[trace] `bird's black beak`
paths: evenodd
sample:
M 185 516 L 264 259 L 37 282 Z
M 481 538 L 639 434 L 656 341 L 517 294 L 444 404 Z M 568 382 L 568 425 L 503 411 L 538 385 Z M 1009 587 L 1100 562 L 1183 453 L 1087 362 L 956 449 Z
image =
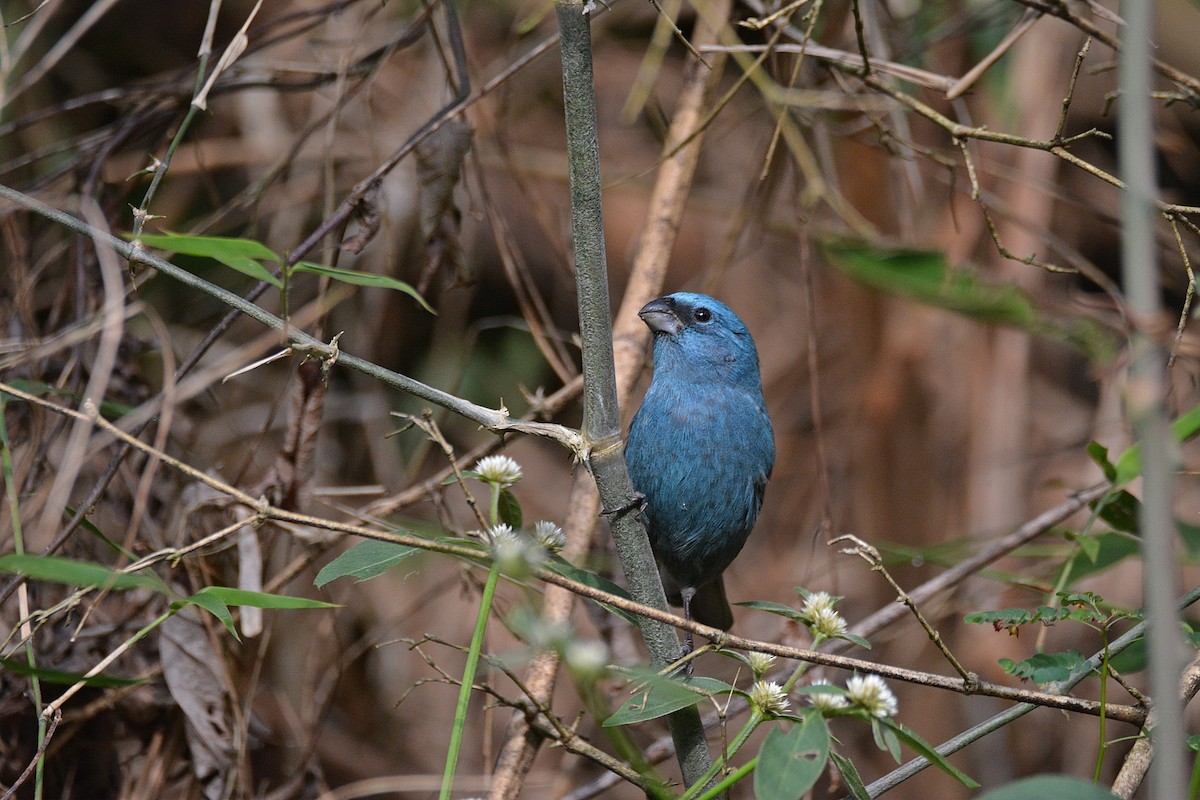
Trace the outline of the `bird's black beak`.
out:
M 654 333 L 664 333 L 669 335 L 679 333 L 684 326 L 676 311 L 674 301 L 669 298 L 658 298 L 644 305 L 639 312 L 639 316 Z

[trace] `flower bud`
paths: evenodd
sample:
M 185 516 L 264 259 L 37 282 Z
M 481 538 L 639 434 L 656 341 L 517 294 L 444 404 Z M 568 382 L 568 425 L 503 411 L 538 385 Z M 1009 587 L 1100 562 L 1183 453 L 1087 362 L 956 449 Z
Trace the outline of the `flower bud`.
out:
M 756 679 L 760 678 L 764 674 L 772 667 L 776 660 L 776 656 L 754 651 L 752 651 L 747 654 L 747 659 Z

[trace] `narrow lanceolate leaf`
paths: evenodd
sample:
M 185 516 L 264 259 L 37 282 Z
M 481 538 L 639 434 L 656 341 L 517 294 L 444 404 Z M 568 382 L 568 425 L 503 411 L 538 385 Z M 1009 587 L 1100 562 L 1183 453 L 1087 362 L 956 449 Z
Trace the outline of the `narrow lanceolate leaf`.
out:
M 865 649 L 871 650 L 872 647 L 868 640 L 858 635 L 850 633 L 842 633 L 833 638 L 843 639 Z
M 1030 329 L 1037 319 L 1038 313 L 1029 297 L 1013 284 L 999 284 L 985 283 L 968 271 L 951 268 L 940 251 L 884 250 L 863 243 L 848 241 L 829 244 L 825 249 L 836 266 L 852 278 L 879 290 L 904 295 L 916 301 L 954 311 L 989 324 L 1003 324 Z
M 850 760 L 831 751 L 830 757 L 842 778 L 846 788 L 854 800 L 872 800 L 871 795 L 867 790 L 855 766 Z
M 240 636 L 234 625 L 232 614 L 225 602 L 217 596 L 198 593 L 190 597 L 172 604 L 172 609 L 176 611 L 188 605 L 194 605 L 199 608 L 206 610 L 219 620 L 233 637 L 240 641 Z
M 1029 296 L 1014 284 L 983 281 L 970 270 L 954 268 L 941 252 L 879 248 L 864 242 L 847 240 L 824 243 L 824 249 L 832 264 L 853 280 L 884 292 L 903 296 L 918 302 L 952 311 L 985 324 L 1017 327 L 1035 334 L 1051 337 L 1081 352 L 1091 361 L 1101 363 L 1109 361 L 1118 350 L 1118 342 L 1112 334 L 1094 321 L 1084 318 L 1056 319 L 1037 308 Z
M 143 234 L 139 239 L 145 245 L 169 252 L 185 255 L 211 258 L 228 267 L 258 280 L 265 281 L 277 287 L 282 287 L 281 281 L 262 265 L 261 260 L 280 262 L 280 257 L 267 247 L 254 240 L 229 237 L 195 236 L 168 233 L 160 235 Z
M 979 784 L 971 778 L 953 766 L 935 749 L 912 730 L 891 719 L 873 720 L 881 726 L 905 742 L 904 743 L 939 769 L 957 780 L 968 788 L 978 788 Z M 1042 797 L 1059 797 L 1051 793 Z
M 136 685 L 146 682 L 141 679 L 123 678 L 101 675 L 86 677 L 80 673 L 33 667 L 19 660 L 0 658 L 0 667 L 5 671 L 18 675 L 35 677 L 44 682 L 66 685 L 71 685 L 81 682 L 89 686 L 104 688 L 112 688 Z
M 123 573 L 98 564 L 73 560 L 59 557 L 28 554 L 9 554 L 0 557 L 0 572 L 20 575 L 33 579 L 80 587 L 94 586 L 117 590 L 144 588 L 160 592 L 168 592 L 165 582 L 152 573 Z
M 351 547 L 320 570 L 313 583 L 319 588 L 341 577 L 352 577 L 361 582 L 381 575 L 394 565 L 418 553 L 417 549 L 403 545 L 371 539 L 360 542 Z
M 802 621 L 803 617 L 798 610 L 789 606 L 775 602 L 769 601 L 746 601 L 735 603 L 739 606 L 769 612 L 796 621 Z
M 272 609 L 303 609 L 334 608 L 338 605 L 312 599 L 279 595 L 219 586 L 208 586 L 188 597 L 174 603 L 173 608 L 177 609 L 185 605 L 194 605 L 212 613 L 236 639 L 241 640 L 233 623 L 232 614 L 227 606 L 232 605 Z
M 200 236 L 167 233 L 159 235 L 143 234 L 139 239 L 146 245 L 170 252 L 194 256 L 207 257 L 219 260 L 230 258 L 248 258 L 259 260 L 280 261 L 278 254 L 255 240 L 232 237 Z
M 814 710 L 803 714 L 803 722 L 786 731 L 777 725 L 769 732 L 760 749 L 754 779 L 755 800 L 798 800 L 813 786 L 823 773 L 829 754 L 830 735 L 822 715 Z
M 625 599 L 632 599 L 627 591 L 621 587 L 601 576 L 574 566 L 559 556 L 552 556 L 545 564 L 546 568 L 564 577 L 592 588 L 601 590 Z M 639 618 L 628 612 L 603 603 L 597 603 L 602 607 L 623 619 L 630 624 L 635 626 L 639 625 Z
M 193 599 L 199 596 L 208 596 L 217 597 L 227 604 L 239 606 L 248 606 L 267 609 L 307 609 L 338 608 L 337 604 L 313 599 L 245 590 L 229 587 L 209 586 L 200 590 L 188 599 Z
M 292 272 L 304 272 L 320 275 L 340 282 L 363 286 L 389 289 L 399 291 L 413 298 L 432 314 L 437 313 L 412 285 L 389 276 L 332 267 L 314 263 L 301 261 L 292 268 Z

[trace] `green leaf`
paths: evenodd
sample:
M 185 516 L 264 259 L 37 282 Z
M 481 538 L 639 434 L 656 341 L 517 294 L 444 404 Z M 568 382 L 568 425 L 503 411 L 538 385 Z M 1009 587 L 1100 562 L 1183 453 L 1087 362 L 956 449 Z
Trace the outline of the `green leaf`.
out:
M 891 726 L 884 726 L 879 718 L 871 717 L 870 720 L 875 744 L 880 750 L 890 754 L 896 763 L 900 763 L 901 757 L 899 738 Z
M 625 589 L 594 573 L 576 567 L 560 557 L 556 555 L 548 559 L 544 566 L 552 571 L 575 582 L 627 599 L 632 599 Z M 604 603 L 597 603 L 604 608 L 634 626 L 640 626 L 640 621 L 637 616 Z
M 815 683 L 794 688 L 795 693 L 803 695 L 836 695 L 845 697 L 849 694 L 845 688 L 831 684 L 821 683 Z
M 813 786 L 823 773 L 828 759 L 830 736 L 822 714 L 810 711 L 802 717 L 802 722 L 785 732 L 781 726 L 773 726 L 760 747 L 754 778 L 754 791 L 756 800 L 798 800 Z
M 139 238 L 144 244 L 170 252 L 193 256 L 207 257 L 219 260 L 230 258 L 247 258 L 280 262 L 280 256 L 256 240 L 232 237 L 184 235 L 169 232 L 161 235 L 144 234 Z
M 396 564 L 418 553 L 418 549 L 399 544 L 372 539 L 367 539 L 353 545 L 319 571 L 314 582 L 316 587 L 320 588 L 336 579 L 347 576 L 356 578 L 360 582 L 368 580 L 382 574 Z
M 1111 657 L 1109 661 L 1110 666 L 1119 673 L 1128 674 L 1142 671 L 1146 667 L 1147 659 L 1147 643 L 1145 635 L 1136 639 L 1119 653 Z
M 236 640 L 241 641 L 240 636 L 234 625 L 232 615 L 227 605 L 219 596 L 197 593 L 187 598 L 172 603 L 171 607 L 174 612 L 187 605 L 194 605 L 209 612 L 221 622 L 227 630 Z
M 165 583 L 154 573 L 123 573 L 98 564 L 73 560 L 59 557 L 28 554 L 9 554 L 0 557 L 0 572 L 23 575 L 28 578 L 80 587 L 98 586 L 107 589 L 119 590 L 143 588 L 164 593 L 170 592 Z
M 172 608 L 176 610 L 187 604 L 195 605 L 213 614 L 239 642 L 240 637 L 234 625 L 229 605 L 257 607 L 267 609 L 302 609 L 337 608 L 336 604 L 305 598 L 287 596 L 219 586 L 207 586 L 195 593 L 172 604 Z
M 1002 628 L 1027 624 L 1032 621 L 1033 615 L 1027 609 L 1013 608 L 998 610 L 974 612 L 964 616 L 964 622 L 971 624 L 990 624 L 998 630 Z
M 955 312 L 989 325 L 1007 325 L 1054 338 L 1081 352 L 1093 362 L 1109 361 L 1117 348 L 1113 335 L 1091 320 L 1081 318 L 1062 320 L 1053 319 L 1039 311 L 1029 296 L 1014 284 L 985 282 L 971 272 L 950 266 L 941 252 L 933 251 L 883 249 L 858 241 L 833 241 L 824 243 L 824 251 L 833 265 L 853 280 L 878 290 L 906 297 L 918 302 Z
M 843 633 L 832 638 L 843 639 L 849 641 L 858 646 L 868 650 L 872 649 L 871 644 L 865 638 L 855 634 L 847 633 Z
M 982 795 L 978 800 L 1044 800 L 1049 797 L 1058 800 L 1117 800 L 1117 796 L 1105 789 L 1087 781 L 1062 775 L 1045 775 L 1020 780 Z
M 419 302 L 422 307 L 432 314 L 437 313 L 413 286 L 407 283 L 388 276 L 331 267 L 310 262 L 298 262 L 292 269 L 293 272 L 305 272 L 320 275 L 341 282 L 357 285 L 391 289 L 407 294 Z
M 1100 554 L 1100 542 L 1097 536 L 1083 535 L 1074 539 L 1084 557 L 1088 559 L 1091 563 L 1095 564 Z
M 834 265 L 854 280 L 879 290 L 908 297 L 919 302 L 957 312 L 989 324 L 1005 324 L 1027 329 L 1034 327 L 1038 314 L 1030 298 L 1014 284 L 988 284 L 967 271 L 951 268 L 942 253 L 935 251 L 903 250 L 883 250 L 863 243 L 843 242 L 827 245 L 825 249 Z
M 1123 485 L 1131 481 L 1141 473 L 1140 445 L 1135 444 L 1122 453 L 1116 463 L 1116 485 Z M 1182 442 L 1195 435 L 1200 429 L 1200 404 L 1174 421 L 1171 426 L 1173 435 L 1178 442 Z
M 1114 481 L 1117 475 L 1115 466 L 1111 462 L 1108 457 L 1108 449 L 1097 442 L 1093 441 L 1088 444 L 1086 449 L 1088 454 L 1101 469 L 1106 477 L 1109 481 Z
M 611 727 L 641 722 L 661 717 L 696 704 L 710 695 L 702 683 L 690 685 L 682 679 L 649 672 L 642 674 L 643 679 L 634 694 L 611 716 L 603 722 L 603 727 Z
M 1197 526 L 1177 520 L 1176 522 L 1177 528 L 1180 538 L 1188 557 L 1193 559 L 1200 558 L 1200 526 Z
M 139 239 L 143 244 L 169 252 L 185 255 L 210 258 L 254 279 L 267 282 L 281 289 L 283 283 L 261 264 L 260 260 L 281 261 L 278 255 L 257 241 L 230 237 L 192 236 L 168 233 L 161 235 L 143 234 Z
M 709 696 L 715 696 L 735 694 L 746 696 L 746 692 L 737 689 L 729 683 L 715 678 L 703 676 L 695 676 L 686 680 L 688 686 Z
M 338 608 L 338 604 L 307 598 L 260 592 L 220 586 L 207 586 L 186 599 L 193 600 L 198 597 L 217 597 L 228 605 L 247 606 L 268 609 L 315 609 Z
M 1035 684 L 1042 685 L 1062 681 L 1084 668 L 1086 660 L 1076 649 L 1057 653 L 1039 653 L 1018 662 L 1008 659 L 1001 659 L 1000 664 L 1005 671 L 1023 680 L 1032 680 Z
M 872 800 L 857 770 L 851 761 L 831 751 L 830 756 L 852 798 L 856 800 Z
M 1140 551 L 1138 539 L 1122 533 L 1106 533 L 1086 538 L 1093 540 L 1086 546 L 1081 546 L 1081 550 L 1063 566 L 1072 583 L 1076 583 L 1084 577 L 1104 572 L 1114 565 L 1128 558 L 1138 555 Z
M 747 601 L 736 603 L 736 605 L 757 610 L 761 610 L 781 616 L 802 623 L 804 619 L 798 610 L 789 606 L 774 602 L 768 601 Z
M 84 677 L 84 674 L 43 668 L 32 667 L 20 660 L 0 658 L 0 667 L 5 671 L 18 675 L 35 677 L 42 681 L 57 684 L 71 685 L 82 682 L 89 686 L 108 688 L 138 685 L 147 682 L 142 679 L 113 677 L 101 674 L 91 677 Z
M 891 719 L 881 719 L 880 724 L 891 731 L 913 750 L 928 760 L 932 764 L 967 787 L 972 789 L 980 787 L 978 783 L 949 763 L 944 756 L 912 730 Z M 1046 797 L 1056 797 L 1052 794 Z
M 1134 495 L 1123 489 L 1108 492 L 1090 505 L 1097 512 L 1098 516 L 1115 530 L 1137 535 L 1139 531 L 1139 516 L 1141 505 L 1140 501 Z
M 499 495 L 498 502 L 498 511 L 501 521 L 509 525 L 515 530 L 520 530 L 523 526 L 523 514 L 519 503 L 513 493 L 507 489 L 502 489 Z

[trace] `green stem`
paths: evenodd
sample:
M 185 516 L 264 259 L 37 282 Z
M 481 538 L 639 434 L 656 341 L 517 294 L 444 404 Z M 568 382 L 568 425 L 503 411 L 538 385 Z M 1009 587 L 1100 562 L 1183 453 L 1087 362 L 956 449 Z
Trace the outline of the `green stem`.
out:
M 1098 754 L 1093 779 L 1095 783 L 1099 784 L 1104 757 L 1108 746 L 1107 735 L 1107 720 L 1105 712 L 1110 678 L 1109 673 L 1109 646 L 1108 627 L 1104 626 L 1101 630 L 1103 648 L 1100 669 L 1100 685 L 1099 689 L 1101 706 L 1099 720 Z
M 483 638 L 500 572 L 498 563 L 493 561 L 482 594 L 480 607 L 465 666 L 459 694 L 446 764 L 439 796 L 440 800 L 449 800 L 461 747 L 470 697 L 482 647 Z
M 502 489 L 498 486 L 492 484 L 489 510 L 490 523 L 493 528 L 500 523 L 499 508 L 499 500 Z
M 701 797 L 715 797 L 716 786 L 706 789 L 711 781 L 715 778 L 721 768 L 727 764 L 729 758 L 738 752 L 765 718 L 759 710 L 753 710 L 745 726 L 739 732 L 728 750 L 697 780 L 680 796 L 679 800 L 697 800 Z
M 757 762 L 757 756 L 731 773 L 724 779 L 695 800 L 711 800 L 715 798 L 751 773 L 756 768 Z
M 6 423 L 6 395 L 0 392 L 0 459 L 2 463 L 6 496 L 9 505 L 15 552 L 19 555 L 25 552 L 19 506 L 19 497 L 15 480 L 14 469 Z M 30 676 L 32 697 L 38 721 L 37 740 L 37 752 L 42 753 L 49 722 L 42 714 L 42 694 L 38 677 L 34 674 Z M 41 800 L 43 793 L 45 759 L 43 754 L 35 767 L 34 784 L 34 800 Z M 36 670 L 37 664 L 31 635 L 25 642 L 26 659 L 29 667 Z
M 133 219 L 132 234 L 135 239 L 140 236 L 147 218 L 149 206 L 169 168 L 172 160 L 198 110 L 194 104 L 189 104 L 188 110 L 168 147 L 163 159 L 155 168 L 151 182 Z M 207 65 L 210 56 L 206 53 L 200 56 L 193 97 L 200 92 L 204 84 Z

